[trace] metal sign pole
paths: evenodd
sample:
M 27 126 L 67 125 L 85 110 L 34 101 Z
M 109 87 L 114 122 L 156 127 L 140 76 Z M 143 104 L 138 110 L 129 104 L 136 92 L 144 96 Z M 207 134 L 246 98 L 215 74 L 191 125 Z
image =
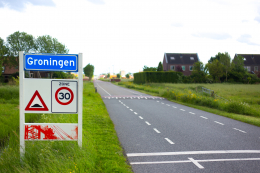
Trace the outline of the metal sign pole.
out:
M 83 91 L 83 69 L 82 67 L 83 55 L 84 54 L 80 53 L 78 55 L 78 144 L 81 148 L 82 146 L 82 107 Z
M 24 128 L 25 118 L 24 114 L 23 97 L 23 90 L 24 72 L 24 68 L 23 55 L 23 51 L 19 51 L 19 102 L 20 120 L 20 157 L 24 157 L 23 156 L 25 152 L 25 148 L 24 133 Z

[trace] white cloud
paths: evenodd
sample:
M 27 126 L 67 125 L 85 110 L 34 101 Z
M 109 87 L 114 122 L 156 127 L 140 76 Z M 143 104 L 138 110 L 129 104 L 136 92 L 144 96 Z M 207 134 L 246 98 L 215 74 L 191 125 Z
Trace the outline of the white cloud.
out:
M 227 39 L 232 38 L 231 35 L 230 35 L 226 33 L 199 33 L 195 34 L 192 34 L 193 36 L 201 38 L 206 38 L 218 40 L 223 40 Z
M 249 45 L 260 45 L 255 43 L 254 43 L 250 41 L 251 35 L 247 34 L 243 34 L 245 35 L 242 35 L 236 40 L 242 43 L 245 43 Z
M 23 11 L 26 5 L 29 4 L 41 6 L 55 6 L 55 5 L 52 0 L 0 0 L 0 8 L 3 7 L 7 7 L 14 10 L 19 11 Z
M 87 0 L 90 2 L 96 4 L 105 4 L 104 0 Z

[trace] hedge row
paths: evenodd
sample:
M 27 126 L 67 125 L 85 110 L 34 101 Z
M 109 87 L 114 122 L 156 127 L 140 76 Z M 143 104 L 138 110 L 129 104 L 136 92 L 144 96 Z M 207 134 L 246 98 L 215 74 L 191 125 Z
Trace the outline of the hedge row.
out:
M 172 71 L 168 71 L 166 72 L 143 72 L 135 73 L 134 76 L 134 83 L 138 84 L 151 83 L 178 83 L 180 79 L 181 81 L 182 79 L 183 74 L 180 72 Z

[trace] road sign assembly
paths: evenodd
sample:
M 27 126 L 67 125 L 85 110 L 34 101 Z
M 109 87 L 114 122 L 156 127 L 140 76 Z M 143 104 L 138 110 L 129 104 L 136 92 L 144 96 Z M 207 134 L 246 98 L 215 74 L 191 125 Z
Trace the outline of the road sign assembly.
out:
M 20 76 L 19 80 L 20 96 L 20 153 L 22 157 L 25 151 L 25 141 L 36 140 L 65 140 L 69 141 L 74 140 L 78 141 L 78 145 L 82 147 L 82 109 L 83 79 L 82 75 L 83 71 L 82 64 L 82 54 L 71 55 L 69 54 L 24 54 L 23 52 L 19 52 L 19 72 Z M 78 114 L 78 123 L 25 123 L 25 113 L 49 113 L 54 115 L 58 113 L 67 114 Z M 35 71 L 73 71 L 78 72 L 78 79 L 52 79 L 30 78 L 24 78 L 26 70 Z

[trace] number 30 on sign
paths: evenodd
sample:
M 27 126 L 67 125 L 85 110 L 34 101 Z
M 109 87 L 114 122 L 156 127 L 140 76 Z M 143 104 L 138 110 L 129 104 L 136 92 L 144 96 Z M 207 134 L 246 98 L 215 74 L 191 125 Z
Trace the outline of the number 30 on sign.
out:
M 77 82 L 75 81 L 62 80 L 58 80 L 56 81 L 52 81 L 52 112 L 55 113 L 64 113 L 62 112 L 71 113 L 77 113 Z

